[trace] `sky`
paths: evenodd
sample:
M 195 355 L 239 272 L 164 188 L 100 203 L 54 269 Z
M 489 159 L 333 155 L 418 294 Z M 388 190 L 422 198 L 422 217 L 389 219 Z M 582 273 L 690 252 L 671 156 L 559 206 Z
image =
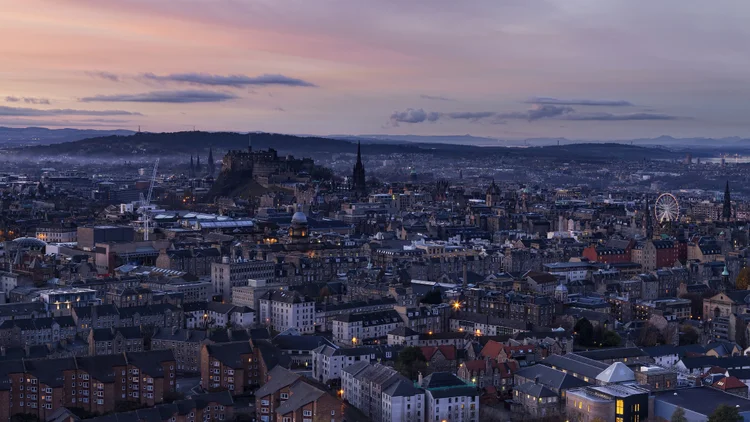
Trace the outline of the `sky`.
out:
M 258 131 L 305 134 L 473 135 L 502 139 L 561 137 L 572 139 L 630 139 L 666 135 L 678 137 L 750 137 L 750 2 L 739 0 L 449 0 L 0 0 L 0 126 L 27 126 L 138 129 L 153 131 L 207 130 Z

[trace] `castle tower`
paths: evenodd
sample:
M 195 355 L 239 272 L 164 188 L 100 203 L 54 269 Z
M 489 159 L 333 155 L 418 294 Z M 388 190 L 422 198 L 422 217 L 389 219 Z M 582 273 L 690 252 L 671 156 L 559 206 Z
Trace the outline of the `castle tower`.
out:
M 485 201 L 487 206 L 491 207 L 496 206 L 500 199 L 501 193 L 500 189 L 495 183 L 494 178 L 487 190 L 486 195 Z

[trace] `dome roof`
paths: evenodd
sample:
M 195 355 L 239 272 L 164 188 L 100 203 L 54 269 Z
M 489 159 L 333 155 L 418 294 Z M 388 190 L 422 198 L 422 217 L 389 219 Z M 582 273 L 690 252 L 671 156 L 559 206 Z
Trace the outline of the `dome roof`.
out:
M 44 248 L 46 246 L 46 242 L 43 241 L 36 238 L 30 237 L 22 237 L 12 240 L 17 244 L 23 247 L 33 248 L 38 249 Z
M 306 216 L 303 212 L 299 211 L 297 213 L 296 211 L 292 217 L 292 223 L 305 224 L 307 224 L 307 218 Z
M 567 292 L 568 290 L 566 286 L 562 284 L 559 284 L 556 288 L 555 290 L 559 292 Z

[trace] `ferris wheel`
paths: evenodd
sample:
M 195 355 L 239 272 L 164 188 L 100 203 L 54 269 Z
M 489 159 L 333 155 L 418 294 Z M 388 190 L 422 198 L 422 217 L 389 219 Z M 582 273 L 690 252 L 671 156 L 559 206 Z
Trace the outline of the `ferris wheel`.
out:
M 658 197 L 655 203 L 655 217 L 660 223 L 676 221 L 679 216 L 679 203 L 676 197 L 669 193 L 664 193 Z

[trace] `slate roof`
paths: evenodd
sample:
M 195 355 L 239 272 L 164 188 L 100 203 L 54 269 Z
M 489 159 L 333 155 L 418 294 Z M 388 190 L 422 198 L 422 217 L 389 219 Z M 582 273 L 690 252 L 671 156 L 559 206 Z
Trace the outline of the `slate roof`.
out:
M 579 374 L 592 379 L 596 378 L 601 372 L 607 369 L 608 365 L 594 360 L 573 354 L 567 354 L 565 355 L 552 355 L 544 359 L 542 363 L 551 367 Z
M 291 386 L 289 399 L 276 408 L 276 413 L 279 415 L 284 415 L 300 408 L 301 407 L 318 399 L 328 393 L 305 382 L 301 382 Z
M 402 318 L 396 310 L 386 310 L 385 311 L 381 311 L 353 314 L 344 314 L 335 316 L 332 320 L 337 321 L 351 323 L 361 322 L 363 326 L 369 326 L 380 325 L 403 322 Z
M 277 335 L 272 339 L 271 343 L 280 350 L 301 350 L 310 352 L 322 345 L 334 345 L 329 340 L 322 336 L 308 335 L 301 336 L 289 335 Z
M 243 361 L 240 355 L 245 355 L 252 354 L 252 348 L 249 342 L 237 342 L 235 343 L 211 344 L 206 346 L 209 355 L 219 361 L 224 365 L 235 369 L 239 369 L 243 368 Z
M 514 387 L 514 390 L 531 396 L 536 398 L 551 397 L 556 397 L 557 395 L 555 392 L 544 386 L 544 385 L 532 382 L 527 382 L 520 385 Z
M 537 364 L 518 370 L 514 375 L 530 380 L 538 380 L 539 383 L 557 391 L 587 386 L 592 384 L 571 375 L 545 365 Z
M 599 361 L 604 360 L 628 358 L 634 358 L 647 356 L 648 354 L 638 347 L 622 347 L 620 348 L 608 348 L 596 350 L 576 352 L 575 354 L 591 359 Z
M 418 332 L 412 329 L 405 326 L 401 326 L 394 329 L 387 334 L 402 337 L 408 337 L 415 336 L 419 334 Z
M 255 393 L 255 397 L 263 397 L 272 394 L 280 389 L 290 385 L 299 380 L 302 377 L 298 374 L 282 367 L 278 366 L 269 371 L 267 375 L 268 379 Z
M 398 380 L 382 391 L 383 394 L 386 394 L 391 397 L 409 397 L 424 392 L 424 391 L 415 387 L 413 382 L 404 378 Z

